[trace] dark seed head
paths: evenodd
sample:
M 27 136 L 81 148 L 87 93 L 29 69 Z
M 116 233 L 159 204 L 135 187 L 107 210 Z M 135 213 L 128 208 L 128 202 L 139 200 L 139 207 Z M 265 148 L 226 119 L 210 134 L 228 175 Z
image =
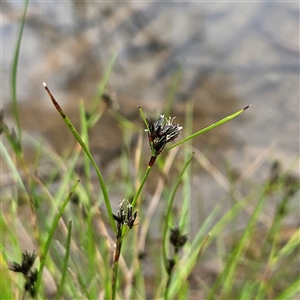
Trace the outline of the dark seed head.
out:
M 179 249 L 184 246 L 184 245 L 188 239 L 187 235 L 183 234 L 180 233 L 180 229 L 177 227 L 173 228 L 175 229 L 171 229 L 170 241 L 173 245 L 175 248 L 175 252 L 178 252 Z
M 18 262 L 13 262 L 13 266 L 10 268 L 8 268 L 12 271 L 21 273 L 25 275 L 25 276 L 28 274 L 34 263 L 36 258 L 36 256 L 35 252 L 29 253 L 31 252 L 24 251 L 26 252 L 22 253 L 22 260 L 21 264 L 17 263 Z
M 183 127 L 179 126 L 179 124 L 173 125 L 172 123 L 174 119 L 168 118 L 170 119 L 165 119 L 164 115 L 160 115 L 159 119 L 155 122 L 151 122 L 147 119 L 148 126 L 149 130 L 147 128 L 150 147 L 152 151 L 152 156 L 156 156 L 160 154 L 168 142 L 172 141 L 178 137 Z

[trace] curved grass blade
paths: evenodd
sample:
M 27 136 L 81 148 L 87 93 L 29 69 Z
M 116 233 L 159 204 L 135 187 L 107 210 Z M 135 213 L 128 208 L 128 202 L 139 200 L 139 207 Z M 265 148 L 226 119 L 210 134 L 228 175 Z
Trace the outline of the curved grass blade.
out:
M 73 134 L 75 138 L 81 146 L 84 151 L 89 158 L 95 169 L 97 174 L 102 192 L 106 207 L 109 219 L 112 227 L 115 232 L 117 232 L 116 226 L 115 222 L 113 218 L 113 214 L 109 199 L 108 193 L 101 173 L 99 169 L 90 152 L 77 131 L 69 119 L 64 113 L 62 109 L 50 91 L 45 82 L 44 81 L 43 85 L 55 107 L 63 119 L 66 124 L 69 128 Z
M 169 148 L 169 150 L 186 142 L 187 141 L 192 139 L 204 133 L 229 121 L 233 119 L 242 113 L 250 107 L 250 104 L 242 109 L 230 115 L 207 127 L 191 135 L 179 142 L 173 145 Z
M 0 134 L 4 134 L 11 146 L 13 150 L 13 151 L 19 158 L 23 156 L 22 155 L 21 141 L 16 135 L 15 131 L 12 129 L 11 131 L 8 127 L 4 120 L 3 110 L 1 108 L 0 115 Z
M 42 254 L 40 260 L 40 265 L 38 273 L 38 277 L 36 285 L 36 295 L 38 295 L 39 287 L 41 282 L 43 269 L 45 265 L 46 260 L 48 251 L 53 238 L 53 236 L 59 221 L 67 205 L 71 198 L 71 197 L 80 181 L 78 180 L 71 190 L 71 191 L 67 197 L 64 201 L 62 206 L 58 212 L 58 213 L 54 219 L 50 228 L 48 237 L 46 241 L 42 250 Z
M 297 229 L 297 230 L 292 236 L 286 244 L 279 252 L 278 254 L 278 258 L 284 256 L 285 256 L 293 252 L 296 248 L 297 247 L 299 247 L 300 243 L 300 229 Z
M 71 237 L 72 229 L 72 222 L 70 219 L 68 229 L 68 233 L 66 247 L 66 251 L 65 255 L 64 260 L 62 271 L 62 275 L 60 284 L 58 288 L 58 292 L 57 293 L 55 299 L 60 299 L 63 289 L 63 288 L 67 273 L 68 261 L 70 254 Z
M 231 291 L 232 286 L 237 272 L 236 272 L 240 259 L 242 256 L 248 241 L 250 240 L 251 234 L 255 225 L 264 206 L 265 202 L 265 195 L 267 190 L 266 186 L 265 189 L 259 199 L 254 211 L 249 220 L 246 226 L 237 246 L 232 250 L 230 255 L 223 270 L 218 277 L 215 282 L 207 298 L 208 299 L 213 299 L 215 295 L 214 294 L 216 289 L 220 286 L 222 286 L 222 289 L 220 299 L 227 299 Z

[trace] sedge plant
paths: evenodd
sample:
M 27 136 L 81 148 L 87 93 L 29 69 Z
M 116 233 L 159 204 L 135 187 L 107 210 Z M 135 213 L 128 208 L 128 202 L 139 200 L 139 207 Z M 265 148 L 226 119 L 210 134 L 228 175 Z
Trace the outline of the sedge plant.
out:
M 141 117 L 145 124 L 144 128 L 138 127 L 115 110 L 109 111 L 121 128 L 124 142 L 124 150 L 121 155 L 124 167 L 132 163 L 130 146 L 134 134 L 138 135 L 134 159 L 136 173 L 133 180 L 126 167 L 122 171 L 121 181 L 102 173 L 90 149 L 90 131 L 107 111 L 99 111 L 98 107 L 118 55 L 113 55 L 93 101 L 91 111 L 87 112 L 83 102 L 80 103 L 80 127 L 78 131 L 44 82 L 44 87 L 57 111 L 75 139 L 76 145 L 68 155 L 58 155 L 45 141 L 40 141 L 23 131 L 18 109 L 16 88 L 18 60 L 28 1 L 26 2 L 14 58 L 12 74 L 12 106 L 17 131 L 7 125 L 3 111 L 1 115 L 0 129 L 4 138 L 1 142 L 1 157 L 11 178 L 10 188 L 3 193 L 1 203 L 1 269 L 2 273 L 0 291 L 1 299 L 23 298 L 27 296 L 38 299 L 73 299 L 77 298 L 134 299 L 186 299 L 190 298 L 190 279 L 195 266 L 207 248 L 217 241 L 224 230 L 244 211 L 250 216 L 247 225 L 230 253 L 220 251 L 214 253 L 222 267 L 213 284 L 202 283 L 201 287 L 208 299 L 252 299 L 294 299 L 299 293 L 299 277 L 287 265 L 296 262 L 300 246 L 299 229 L 294 231 L 284 245 L 280 246 L 280 233 L 283 227 L 283 220 L 289 213 L 289 201 L 298 191 L 297 182 L 291 186 L 292 180 L 286 176 L 273 176 L 269 182 L 245 195 L 241 195 L 220 172 L 214 168 L 198 149 L 193 149 L 189 142 L 200 135 L 233 119 L 250 107 L 248 106 L 195 133 L 191 131 L 192 106 L 186 106 L 186 123 L 182 126 L 169 116 L 181 78 L 182 68 L 176 73 L 164 112 L 154 122 L 148 119 L 139 107 Z M 205 169 L 234 201 L 232 207 L 221 215 L 222 206 L 219 202 L 204 219 L 195 234 L 191 236 L 191 220 L 189 213 L 191 198 L 190 184 L 192 171 L 191 164 L 192 160 Z M 249 263 L 247 255 L 258 224 L 264 222 L 269 226 L 255 265 Z M 266 219 L 263 210 L 271 189 L 286 190 L 272 220 Z M 150 229 L 157 221 L 157 206 L 164 201 L 160 248 L 151 243 Z M 152 175 L 157 169 L 160 173 L 154 191 L 146 210 L 144 190 Z M 151 262 L 155 271 L 151 292 L 147 286 L 147 268 L 150 263 L 145 261 L 152 251 L 159 254 Z M 29 235 L 34 245 L 33 249 L 22 249 L 20 242 L 20 228 Z M 148 164 L 144 165 L 142 146 L 146 134 L 150 145 Z M 42 157 L 50 163 L 45 177 L 40 178 L 38 170 Z M 184 185 L 182 206 L 179 214 L 174 213 L 175 200 Z M 28 164 L 23 150 L 29 146 L 36 158 L 34 166 Z M 125 192 L 117 207 L 112 206 L 113 190 Z M 99 194 L 92 182 L 95 171 L 101 191 Z M 75 170 L 83 155 L 83 175 Z M 56 286 L 50 290 L 48 274 Z M 239 277 L 241 268 L 246 271 Z M 298 156 L 293 164 L 300 161 Z M 174 176 L 166 175 L 174 171 Z
M 115 299 L 116 293 L 118 270 L 118 264 L 121 252 L 123 239 L 128 229 L 132 229 L 132 228 L 137 217 L 137 211 L 133 212 L 135 206 L 151 170 L 157 158 L 165 148 L 166 144 L 176 139 L 179 135 L 183 127 L 178 124 L 173 125 L 173 119 L 164 117 L 164 115 L 160 115 L 158 119 L 154 122 L 150 122 L 144 115 L 143 110 L 139 107 L 141 116 L 146 126 L 151 153 L 150 159 L 146 171 L 131 203 L 124 210 L 123 202 L 119 205 L 118 215 L 113 214 L 108 195 L 102 175 L 93 158 L 90 152 L 77 131 L 58 103 L 53 95 L 50 91 L 46 83 L 43 83 L 44 87 L 48 94 L 54 106 L 80 145 L 95 168 L 98 177 L 110 222 L 116 233 L 116 243 L 112 271 L 112 299 Z M 246 105 L 246 107 L 195 133 L 187 137 L 180 142 L 170 147 L 170 149 L 180 145 L 214 128 L 219 126 L 228 121 L 236 117 L 250 107 Z M 113 218 L 117 222 L 117 227 L 113 221 Z M 170 269 L 169 265 L 166 269 Z

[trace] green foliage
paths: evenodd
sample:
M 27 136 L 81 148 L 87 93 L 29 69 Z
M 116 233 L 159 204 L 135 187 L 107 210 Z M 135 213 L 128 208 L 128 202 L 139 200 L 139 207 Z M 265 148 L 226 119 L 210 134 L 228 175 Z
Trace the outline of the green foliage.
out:
M 12 80 L 14 116 L 18 134 L 6 125 L 5 120 L 1 119 L 1 130 L 4 138 L 1 142 L 1 153 L 3 161 L 13 181 L 2 197 L 1 224 L 1 274 L 0 291 L 1 299 L 24 298 L 27 291 L 24 287 L 30 283 L 31 296 L 43 299 L 105 298 L 110 299 L 187 299 L 192 297 L 192 278 L 199 280 L 198 289 L 206 299 L 293 299 L 300 294 L 299 268 L 293 269 L 299 259 L 300 231 L 296 230 L 282 245 L 281 240 L 284 219 L 289 215 L 289 198 L 299 190 L 294 186 L 285 192 L 270 224 L 266 227 L 257 252 L 253 251 L 256 241 L 255 237 L 264 214 L 263 209 L 272 188 L 281 192 L 288 179 L 284 174 L 271 182 L 257 183 L 253 190 L 244 196 L 238 195 L 237 187 L 226 178 L 228 196 L 234 200 L 232 207 L 222 213 L 222 203 L 218 203 L 202 221 L 199 228 L 192 230 L 193 217 L 191 213 L 192 204 L 195 200 L 191 186 L 193 174 L 192 160 L 198 162 L 201 167 L 201 153 L 197 150 L 192 154 L 192 139 L 240 115 L 247 107 L 193 134 L 192 129 L 193 106 L 188 102 L 186 109 L 185 138 L 173 145 L 149 165 L 142 152 L 144 129 L 135 125 L 120 113 L 112 110 L 106 112 L 112 115 L 122 130 L 122 153 L 117 159 L 121 176 L 102 175 L 90 150 L 90 131 L 101 119 L 102 113 L 97 108 L 117 56 L 112 57 L 92 104 L 92 110 L 87 112 L 82 102 L 80 106 L 80 130 L 76 129 L 72 122 L 64 112 L 46 85 L 44 85 L 55 107 L 78 143 L 66 157 L 61 157 L 45 145 L 26 135 L 21 136 L 22 130 L 18 115 L 17 95 L 15 91 L 18 56 L 26 12 L 26 7 L 16 48 Z M 19 232 L 20 226 L 32 242 L 37 257 L 37 278 L 22 277 L 8 269 L 22 257 Z M 224 240 L 224 233 L 246 210 L 249 216 L 248 222 L 236 241 L 220 247 Z M 204 274 L 194 271 L 207 259 L 206 253 L 208 249 L 219 269 L 213 282 L 203 280 Z M 174 79 L 164 112 L 169 116 L 181 76 L 180 69 Z M 27 161 L 21 144 L 28 141 L 37 158 L 32 166 Z M 154 179 L 152 172 L 157 172 L 155 190 L 146 205 L 144 189 L 148 182 Z M 49 162 L 46 178 L 39 178 L 35 173 L 41 158 Z M 114 190 L 123 194 L 126 199 L 118 207 L 112 206 L 111 195 Z M 151 126 L 140 108 L 141 115 L 149 134 Z M 155 229 L 160 227 L 158 243 L 152 236 Z M 138 141 L 134 150 L 130 146 L 136 134 Z M 103 193 L 97 194 L 98 183 Z M 169 150 L 184 143 L 184 147 Z M 51 290 L 49 285 L 51 280 L 55 283 Z M 179 204 L 175 201 L 178 196 L 182 199 Z M 81 164 L 81 172 L 75 169 Z M 129 172 L 130 166 L 134 166 L 133 172 Z M 162 128 L 156 128 L 158 135 Z M 216 169 L 210 173 L 216 175 Z M 237 232 L 230 232 L 231 237 Z M 98 182 L 93 181 L 97 175 Z

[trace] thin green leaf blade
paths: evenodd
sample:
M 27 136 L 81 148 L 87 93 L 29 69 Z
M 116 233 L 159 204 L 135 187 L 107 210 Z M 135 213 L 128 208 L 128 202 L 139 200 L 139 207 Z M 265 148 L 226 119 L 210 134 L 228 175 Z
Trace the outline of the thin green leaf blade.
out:
M 67 205 L 71 198 L 71 197 L 80 181 L 78 180 L 71 190 L 71 191 L 64 201 L 62 206 L 55 217 L 50 228 L 48 237 L 46 241 L 42 250 L 42 254 L 40 262 L 40 265 L 38 273 L 38 277 L 36 285 L 36 294 L 38 294 L 39 288 L 41 282 L 43 269 L 45 265 L 46 260 L 48 251 L 53 238 L 53 236 L 59 221 Z
M 249 105 L 242 109 L 222 119 L 217 122 L 212 124 L 197 132 L 191 135 L 179 142 L 170 147 L 169 150 L 186 142 L 196 137 L 225 123 L 235 118 L 246 110 L 251 106 Z

